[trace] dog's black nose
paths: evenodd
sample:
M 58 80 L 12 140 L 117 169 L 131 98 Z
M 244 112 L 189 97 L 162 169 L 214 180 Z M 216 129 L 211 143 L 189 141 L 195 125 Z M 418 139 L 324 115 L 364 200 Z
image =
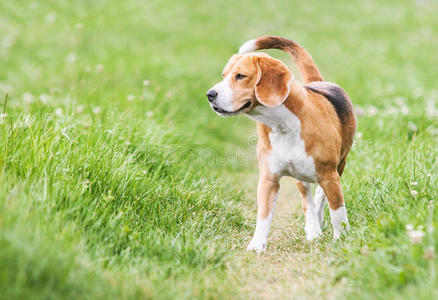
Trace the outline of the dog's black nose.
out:
M 216 98 L 218 94 L 215 90 L 209 90 L 206 94 L 207 97 L 209 102 L 213 102 Z

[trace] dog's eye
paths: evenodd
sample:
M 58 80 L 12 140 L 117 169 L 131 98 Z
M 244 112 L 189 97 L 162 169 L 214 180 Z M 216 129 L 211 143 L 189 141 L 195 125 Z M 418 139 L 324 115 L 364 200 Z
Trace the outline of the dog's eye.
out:
M 240 80 L 248 76 L 245 75 L 240 73 L 239 73 L 235 76 L 236 81 L 237 80 Z

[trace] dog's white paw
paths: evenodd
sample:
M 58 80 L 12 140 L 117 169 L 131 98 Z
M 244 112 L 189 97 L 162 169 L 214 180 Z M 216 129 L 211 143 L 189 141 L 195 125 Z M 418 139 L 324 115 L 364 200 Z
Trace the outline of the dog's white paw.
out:
M 342 205 L 336 210 L 332 210 L 330 209 L 331 222 L 333 227 L 333 237 L 334 239 L 338 239 L 341 235 L 341 234 L 350 229 L 350 227 L 347 215 L 346 209 L 344 205 Z
M 320 224 L 318 217 L 314 216 L 306 216 L 306 223 L 305 227 L 306 239 L 309 241 L 313 240 L 316 238 L 317 238 L 322 235 L 322 232 Z
M 266 250 L 267 244 L 267 240 L 260 240 L 252 239 L 248 246 L 247 247 L 247 251 L 254 251 L 258 253 L 264 252 Z

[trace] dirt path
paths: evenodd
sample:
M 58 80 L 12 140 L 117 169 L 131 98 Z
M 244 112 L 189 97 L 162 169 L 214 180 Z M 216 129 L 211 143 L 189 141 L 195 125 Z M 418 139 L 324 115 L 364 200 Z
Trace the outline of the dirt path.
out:
M 242 284 L 242 297 L 252 299 L 335 299 L 335 291 L 341 288 L 342 282 L 335 283 L 333 268 L 330 264 L 330 247 L 323 247 L 319 246 L 323 241 L 308 242 L 305 238 L 304 229 L 304 217 L 299 196 L 292 178 L 282 178 L 281 183 L 280 194 L 273 222 L 267 252 L 260 254 L 242 252 L 240 261 L 242 265 L 233 267 L 238 268 L 239 280 Z M 255 222 L 256 210 L 256 180 L 251 180 L 253 186 L 248 185 L 248 199 L 253 199 L 248 205 L 248 217 Z M 323 240 L 328 242 L 331 238 L 331 231 L 326 223 L 323 229 L 324 235 Z M 246 241 L 249 242 L 250 235 Z

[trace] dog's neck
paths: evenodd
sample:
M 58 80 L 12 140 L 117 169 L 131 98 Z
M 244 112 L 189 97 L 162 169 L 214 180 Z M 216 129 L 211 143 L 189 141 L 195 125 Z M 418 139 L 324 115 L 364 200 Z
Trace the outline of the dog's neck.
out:
M 262 105 L 254 107 L 251 111 L 246 114 L 253 119 L 268 126 L 272 131 L 273 133 L 288 134 L 292 134 L 300 131 L 301 126 L 300 122 L 294 113 L 289 110 L 284 104 L 282 104 L 276 107 L 267 107 Z
M 259 105 L 255 106 L 252 110 L 246 113 L 247 116 L 259 122 L 264 124 L 270 128 L 273 132 L 284 133 L 290 133 L 295 132 L 301 128 L 301 125 L 299 120 L 292 109 L 293 108 L 300 110 L 302 106 L 302 102 L 303 97 L 301 88 L 297 88 L 297 86 L 291 86 L 291 93 L 287 98 L 281 105 L 274 107 L 268 107 L 263 105 Z

